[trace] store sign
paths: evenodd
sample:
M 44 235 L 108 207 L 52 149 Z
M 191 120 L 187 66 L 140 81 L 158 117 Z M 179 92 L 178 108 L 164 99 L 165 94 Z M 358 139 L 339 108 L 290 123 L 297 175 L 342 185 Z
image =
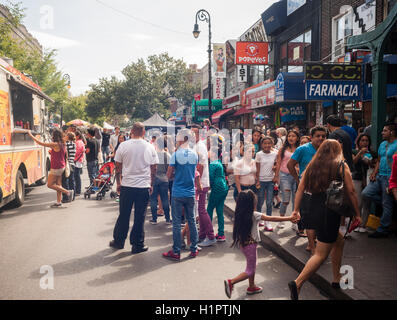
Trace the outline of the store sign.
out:
M 332 64 L 310 63 L 305 63 L 305 80 L 330 80 L 334 81 L 338 80 L 345 81 L 360 81 L 362 76 L 362 69 L 361 65 L 351 64 Z
M 275 83 L 275 87 L 276 91 L 275 96 L 275 100 L 276 102 L 280 102 L 284 101 L 284 96 L 285 82 L 282 73 L 280 73 L 277 77 Z
M 235 106 L 233 105 L 238 105 L 240 102 L 240 95 L 238 94 L 224 99 L 223 98 L 222 106 L 223 104 L 223 108 L 229 108 Z
M 376 23 L 376 4 L 374 5 L 368 5 L 365 3 L 358 7 L 357 8 L 357 13 L 360 20 L 362 20 L 362 25 L 363 31 L 368 31 L 374 27 L 375 27 Z
M 226 44 L 215 44 L 214 42 L 213 47 L 213 60 L 212 64 L 213 68 L 213 76 L 219 78 L 226 78 Z
M 306 107 L 301 105 L 297 105 L 299 106 L 282 106 L 284 107 L 280 108 L 281 122 L 289 122 L 293 121 L 306 120 Z
M 266 42 L 267 38 L 262 19 L 260 19 L 251 27 L 240 37 L 240 41 L 247 41 Z
M 288 0 L 287 3 L 287 15 L 289 15 L 291 14 L 304 5 L 305 5 L 306 1 L 307 0 Z
M 216 77 L 214 82 L 213 89 L 213 99 L 223 99 L 224 97 L 224 82 L 223 78 Z
M 268 64 L 268 42 L 236 42 L 236 64 L 239 65 L 243 64 L 246 65 L 264 65 Z
M 238 83 L 246 83 L 248 80 L 248 70 L 246 65 L 238 65 L 237 67 L 237 71 L 238 75 L 237 78 Z
M 259 84 L 253 87 L 247 89 L 245 96 L 246 96 L 246 104 L 243 106 L 247 106 L 250 108 L 258 108 L 274 104 L 275 100 L 275 81 L 271 82 L 267 82 Z
M 343 80 L 339 81 L 317 80 L 306 80 L 306 100 L 331 100 L 329 99 L 337 100 L 360 100 L 361 96 L 361 81 L 347 81 Z

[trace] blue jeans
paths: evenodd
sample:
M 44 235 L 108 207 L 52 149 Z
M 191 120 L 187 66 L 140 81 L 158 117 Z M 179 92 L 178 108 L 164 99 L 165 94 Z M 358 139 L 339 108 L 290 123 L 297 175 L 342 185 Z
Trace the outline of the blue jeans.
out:
M 370 209 L 370 200 L 382 205 L 383 209 L 383 213 L 381 218 L 380 225 L 376 231 L 382 233 L 387 233 L 388 229 L 392 222 L 393 206 L 394 201 L 391 195 L 387 194 L 386 190 L 389 184 L 389 177 L 385 176 L 380 176 L 378 175 L 375 182 L 370 182 L 367 186 L 362 192 L 363 220 L 364 222 L 364 218 L 368 217 Z
M 292 208 L 294 209 L 295 196 L 297 188 L 297 184 L 295 179 L 294 179 L 292 175 L 282 172 L 280 172 L 280 189 L 282 197 L 282 202 L 280 208 L 280 214 L 281 216 L 285 216 L 287 208 L 288 205 L 284 205 L 291 201 L 292 203 Z
M 260 188 L 257 193 L 258 197 L 257 210 L 258 212 L 262 212 L 262 207 L 264 203 L 265 199 L 265 192 L 266 194 L 266 215 L 271 216 L 272 216 L 273 198 L 274 182 L 271 181 L 267 182 L 262 182 L 261 180 L 260 184 Z
M 198 237 L 194 214 L 195 197 L 186 197 L 182 198 L 178 197 L 172 197 L 172 212 L 173 234 L 173 252 L 179 255 L 181 250 L 181 244 L 182 240 L 181 233 L 181 226 L 182 208 L 186 209 L 185 210 L 185 218 L 187 219 L 189 227 L 191 244 L 190 248 L 191 252 L 196 252 L 197 249 Z
M 155 221 L 157 221 L 157 211 L 158 199 L 158 195 L 160 195 L 161 201 L 163 208 L 166 220 L 166 221 L 170 221 L 170 211 L 168 197 L 168 193 L 169 185 L 168 181 L 166 182 L 162 182 L 156 181 L 153 187 L 153 192 L 151 196 L 150 197 L 150 204 L 151 208 L 152 218 Z
M 113 232 L 113 236 L 116 243 L 123 245 L 127 237 L 129 229 L 129 225 L 132 208 L 134 205 L 134 220 L 132 229 L 130 235 L 130 242 L 133 247 L 139 249 L 144 247 L 144 226 L 146 210 L 149 200 L 149 188 L 135 188 L 122 186 L 120 192 L 119 211 L 119 215 Z
M 102 151 L 104 160 L 104 162 L 107 162 L 107 159 L 111 152 L 110 151 L 110 147 L 108 146 L 104 147 L 102 147 Z
M 98 173 L 98 161 L 93 161 L 91 162 L 87 162 L 87 167 L 88 175 L 90 180 L 90 184 L 92 184 L 94 180 Z

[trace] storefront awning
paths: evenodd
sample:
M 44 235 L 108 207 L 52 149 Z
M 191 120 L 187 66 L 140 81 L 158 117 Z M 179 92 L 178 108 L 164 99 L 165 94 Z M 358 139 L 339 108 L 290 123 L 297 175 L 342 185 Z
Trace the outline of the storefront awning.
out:
M 212 120 L 217 122 L 218 120 L 219 122 L 220 118 L 228 113 L 234 109 L 232 108 L 227 108 L 229 109 L 224 109 L 213 114 L 212 116 Z
M 254 111 L 252 110 L 247 107 L 244 107 L 240 109 L 235 113 L 234 112 L 233 117 L 243 115 L 248 113 L 252 113 Z

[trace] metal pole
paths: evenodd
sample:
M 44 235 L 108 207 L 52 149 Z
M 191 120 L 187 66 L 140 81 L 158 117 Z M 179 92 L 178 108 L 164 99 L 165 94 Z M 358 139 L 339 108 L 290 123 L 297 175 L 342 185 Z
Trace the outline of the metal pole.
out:
M 209 63 L 209 79 L 208 83 L 209 91 L 209 101 L 208 105 L 210 114 L 210 119 L 212 123 L 212 116 L 213 112 L 212 107 L 212 69 L 211 58 L 212 53 L 211 46 L 211 26 L 210 17 L 208 13 L 209 18 L 208 23 L 209 21 L 209 45 L 208 49 Z

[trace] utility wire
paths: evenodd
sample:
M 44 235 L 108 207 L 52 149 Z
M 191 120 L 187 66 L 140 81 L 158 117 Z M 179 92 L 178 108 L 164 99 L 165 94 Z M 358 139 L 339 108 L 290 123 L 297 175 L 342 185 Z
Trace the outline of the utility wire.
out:
M 112 10 L 137 21 L 144 23 L 156 28 L 174 33 L 180 34 L 182 35 L 191 37 L 191 33 L 184 32 L 168 28 L 151 22 L 137 17 L 130 14 L 124 11 L 118 9 L 99 0 L 96 0 L 96 2 Z

